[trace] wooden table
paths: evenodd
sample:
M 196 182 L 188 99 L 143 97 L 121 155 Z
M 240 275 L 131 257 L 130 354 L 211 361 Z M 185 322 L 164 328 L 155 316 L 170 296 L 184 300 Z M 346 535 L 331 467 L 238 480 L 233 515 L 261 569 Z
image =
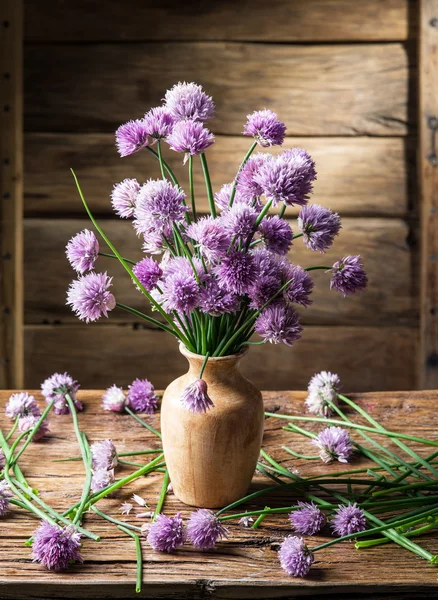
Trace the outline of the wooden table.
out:
M 144 579 L 142 596 L 158 598 L 295 598 L 304 596 L 314 598 L 397 598 L 435 598 L 437 594 L 438 569 L 393 544 L 358 552 L 347 542 L 319 551 L 308 578 L 292 579 L 281 570 L 277 556 L 278 542 L 292 532 L 286 515 L 275 515 L 265 520 L 259 530 L 249 529 L 229 521 L 230 536 L 209 552 L 201 553 L 188 545 L 173 555 L 157 553 L 143 539 Z M 2 520 L 0 532 L 0 598 L 15 600 L 23 598 L 134 598 L 136 565 L 133 540 L 92 512 L 85 517 L 86 527 L 103 537 L 99 544 L 86 539 L 82 552 L 85 562 L 62 573 L 52 573 L 31 561 L 31 549 L 23 545 L 37 524 L 29 514 L 17 508 L 10 516 Z M 33 444 L 21 459 L 21 465 L 31 484 L 40 490 L 41 497 L 59 511 L 75 503 L 79 497 L 83 480 L 83 468 L 81 462 L 55 463 L 51 459 L 79 455 L 70 417 L 50 415 L 51 434 L 47 441 Z M 351 395 L 386 427 L 438 439 L 438 392 L 405 392 Z M 129 416 L 103 412 L 100 406 L 101 391 L 83 391 L 79 396 L 87 407 L 80 415 L 80 424 L 92 442 L 111 437 L 120 452 L 159 447 L 159 440 Z M 308 440 L 283 431 L 284 421 L 268 417 L 265 427 L 264 448 L 286 467 L 298 469 L 303 476 L 349 468 L 338 463 L 327 466 L 315 461 L 304 461 L 293 458 L 280 448 L 286 443 L 305 454 L 313 453 Z M 109 514 L 139 524 L 139 519 L 121 516 L 119 506 L 135 492 L 145 497 L 152 508 L 156 503 L 163 476 L 157 473 L 136 481 L 125 489 L 120 490 L 115 498 L 102 501 L 99 506 Z M 303 414 L 303 392 L 270 392 L 265 394 L 267 410 Z M 281 489 L 278 494 L 262 497 L 250 505 L 261 509 L 268 502 L 271 507 L 293 504 L 299 495 Z M 169 494 L 163 511 L 172 515 L 179 509 L 186 518 L 190 510 Z M 438 552 L 438 532 L 421 538 L 421 545 L 432 551 Z M 10 393 L 0 391 L 0 422 L 4 432 L 10 427 L 2 409 Z M 322 543 L 331 534 L 326 529 L 323 535 L 310 539 L 310 546 Z M 252 483 L 255 489 L 269 482 L 257 475 Z M 149 418 L 154 427 L 159 427 L 159 415 Z M 128 473 L 130 468 L 122 467 L 118 473 Z M 356 459 L 354 465 L 367 464 L 361 459 Z M 308 429 L 321 429 L 315 424 L 308 424 Z

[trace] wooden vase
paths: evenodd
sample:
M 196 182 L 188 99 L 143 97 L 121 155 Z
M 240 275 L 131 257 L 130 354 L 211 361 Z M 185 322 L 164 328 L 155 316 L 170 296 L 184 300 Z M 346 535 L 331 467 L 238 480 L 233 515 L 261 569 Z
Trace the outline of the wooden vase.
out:
M 183 345 L 179 349 L 189 362 L 189 371 L 171 383 L 164 392 L 161 409 L 161 426 L 163 447 L 167 466 L 175 495 L 185 504 L 206 508 L 215 508 L 225 506 L 242 497 L 246 494 L 257 464 L 263 436 L 264 414 L 262 395 L 239 371 L 239 364 L 246 351 L 236 355 L 208 359 L 202 378 L 208 384 L 208 394 L 215 406 L 205 413 L 193 413 L 183 406 L 181 399 L 184 389 L 198 379 L 204 357 L 190 352 Z

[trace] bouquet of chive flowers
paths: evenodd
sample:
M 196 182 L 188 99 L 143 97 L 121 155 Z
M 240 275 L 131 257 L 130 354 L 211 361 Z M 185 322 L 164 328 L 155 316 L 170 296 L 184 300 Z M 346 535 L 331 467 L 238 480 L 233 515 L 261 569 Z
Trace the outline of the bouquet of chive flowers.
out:
M 121 256 L 94 220 L 76 179 L 78 188 L 87 211 L 96 228 L 113 252 L 104 256 L 119 259 L 140 291 L 148 299 L 158 316 L 154 317 L 117 302 L 110 290 L 113 279 L 105 272 L 99 274 L 93 270 L 100 251 L 96 235 L 87 229 L 79 233 L 67 244 L 67 258 L 80 276 L 69 288 L 67 301 L 79 318 L 87 322 L 96 320 L 117 307 L 151 323 L 178 338 L 189 351 L 208 357 L 220 357 L 239 353 L 245 345 L 253 343 L 283 343 L 291 346 L 299 339 L 302 329 L 296 306 L 310 306 L 313 281 L 309 271 L 320 268 L 330 274 L 330 287 L 345 296 L 365 288 L 368 281 L 359 256 L 342 257 L 333 265 L 304 268 L 290 262 L 287 256 L 295 240 L 301 237 L 310 251 L 323 253 L 331 246 L 341 227 L 340 215 L 316 204 L 308 204 L 316 174 L 314 161 L 303 148 L 290 148 L 275 157 L 268 152 L 255 152 L 257 146 L 264 148 L 283 145 L 286 127 L 271 110 L 260 110 L 248 115 L 243 134 L 254 139 L 233 180 L 213 193 L 205 151 L 214 143 L 214 136 L 204 123 L 214 116 L 214 101 L 196 83 L 179 83 L 166 92 L 162 106 L 151 109 L 143 118 L 120 125 L 116 133 L 116 146 L 122 158 L 144 149 L 157 159 L 160 177 L 141 184 L 135 179 L 126 179 L 114 186 L 111 198 L 115 213 L 122 218 L 129 218 L 142 241 L 146 257 L 137 263 Z M 188 195 L 183 189 L 163 157 L 163 142 L 172 151 L 181 153 L 188 166 Z M 201 216 L 196 206 L 192 167 L 198 156 L 204 175 L 210 214 Z M 298 229 L 295 234 L 285 216 L 287 207 L 301 206 L 297 222 Z M 256 332 L 261 338 L 260 342 L 249 341 Z

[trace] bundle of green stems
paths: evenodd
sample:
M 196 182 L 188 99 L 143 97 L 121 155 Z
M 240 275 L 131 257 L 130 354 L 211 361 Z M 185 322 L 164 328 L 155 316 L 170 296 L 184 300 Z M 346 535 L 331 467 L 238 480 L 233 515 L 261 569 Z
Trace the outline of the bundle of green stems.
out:
M 438 442 L 386 429 L 357 404 L 345 396 L 339 394 L 340 405 L 332 403 L 331 408 L 337 419 L 309 416 L 298 416 L 266 412 L 266 417 L 288 421 L 283 429 L 292 434 L 312 439 L 317 435 L 297 424 L 307 422 L 339 425 L 354 430 L 363 441 L 354 441 L 355 452 L 372 462 L 371 466 L 335 471 L 330 466 L 326 472 L 304 477 L 280 463 L 263 450 L 257 467 L 259 472 L 273 481 L 273 485 L 260 489 L 221 509 L 215 514 L 220 521 L 231 521 L 254 516 L 253 528 L 257 529 L 267 516 L 292 512 L 301 508 L 296 502 L 289 502 L 286 506 L 257 508 L 254 504 L 255 499 L 284 491 L 291 492 L 291 496 L 313 502 L 330 516 L 342 504 L 356 503 L 367 518 L 367 530 L 329 540 L 310 549 L 315 552 L 346 540 L 355 539 L 355 548 L 364 549 L 392 542 L 434 564 L 438 564 L 438 557 L 414 542 L 412 538 L 423 535 L 438 526 Z M 82 526 L 83 517 L 91 510 L 134 539 L 137 559 L 137 591 L 141 590 L 142 557 L 140 540 L 141 528 L 109 515 L 96 506 L 98 502 L 139 478 L 152 473 L 163 472 L 163 480 L 153 519 L 162 512 L 169 484 L 169 477 L 161 448 L 119 453 L 119 463 L 135 470 L 96 493 L 90 492 L 91 474 L 91 453 L 86 435 L 79 426 L 77 413 L 71 398 L 66 394 L 81 455 L 58 460 L 82 460 L 85 474 L 81 498 L 62 513 L 51 508 L 28 483 L 18 464 L 18 460 L 29 445 L 54 403 L 50 403 L 33 429 L 20 435 L 11 443 L 16 425 L 5 437 L 0 429 L 0 442 L 6 461 L 2 475 L 14 495 L 13 504 L 34 514 L 37 518 L 62 526 L 74 526 L 83 537 L 99 542 L 101 538 Z M 300 454 L 288 446 L 282 446 L 286 456 L 313 462 L 318 456 Z M 424 457 L 407 445 L 409 441 L 425 447 L 435 447 L 434 451 Z M 153 458 L 145 464 L 123 460 L 126 456 L 149 456 Z M 136 420 L 160 439 L 160 434 L 136 414 Z M 396 453 L 382 443 L 389 438 L 399 449 Z M 352 411 L 366 421 L 367 425 L 355 422 L 351 417 Z M 243 504 L 249 507 L 244 511 L 235 511 Z M 25 543 L 31 545 L 32 538 Z

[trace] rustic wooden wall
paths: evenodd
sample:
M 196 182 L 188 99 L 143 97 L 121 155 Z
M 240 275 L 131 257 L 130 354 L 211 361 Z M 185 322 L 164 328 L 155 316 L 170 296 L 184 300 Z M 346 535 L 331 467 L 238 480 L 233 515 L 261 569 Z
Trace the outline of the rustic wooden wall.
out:
M 113 383 L 125 384 L 137 376 L 148 376 L 161 388 L 185 367 L 173 340 L 165 334 L 145 328 L 114 312 L 109 320 L 88 326 L 78 322 L 65 305 L 65 290 L 73 275 L 64 257 L 65 242 L 87 224 L 68 168 L 74 167 L 93 210 L 126 256 L 139 257 L 138 243 L 129 226 L 112 218 L 109 196 L 113 183 L 131 175 L 143 179 L 156 174 L 156 166 L 143 153 L 121 161 L 115 152 L 113 132 L 120 123 L 139 116 L 159 102 L 165 89 L 180 80 L 197 81 L 215 98 L 218 115 L 211 124 L 218 141 L 208 154 L 215 189 L 232 178 L 249 141 L 239 136 L 247 113 L 267 106 L 278 112 L 289 128 L 286 146 L 303 145 L 315 156 L 319 174 L 313 200 L 339 211 L 345 220 L 342 235 L 324 263 L 346 253 L 362 253 L 369 276 L 369 290 L 361 296 L 345 300 L 327 290 L 327 280 L 317 281 L 314 306 L 304 312 L 305 334 L 296 348 L 256 347 L 245 368 L 257 384 L 265 388 L 303 388 L 313 373 L 323 368 L 337 371 L 351 391 L 403 389 L 416 387 L 419 322 L 419 300 L 415 179 L 416 119 L 416 57 L 417 3 L 407 0 L 219 0 L 161 1 L 25 0 L 24 193 L 25 289 L 25 381 L 31 388 L 56 369 L 71 371 L 87 387 L 104 387 Z M 121 300 L 141 307 L 142 300 L 117 268 L 116 290 Z M 297 241 L 293 250 L 294 260 L 308 265 L 319 261 Z M 169 157 L 179 174 L 183 172 L 179 157 Z

